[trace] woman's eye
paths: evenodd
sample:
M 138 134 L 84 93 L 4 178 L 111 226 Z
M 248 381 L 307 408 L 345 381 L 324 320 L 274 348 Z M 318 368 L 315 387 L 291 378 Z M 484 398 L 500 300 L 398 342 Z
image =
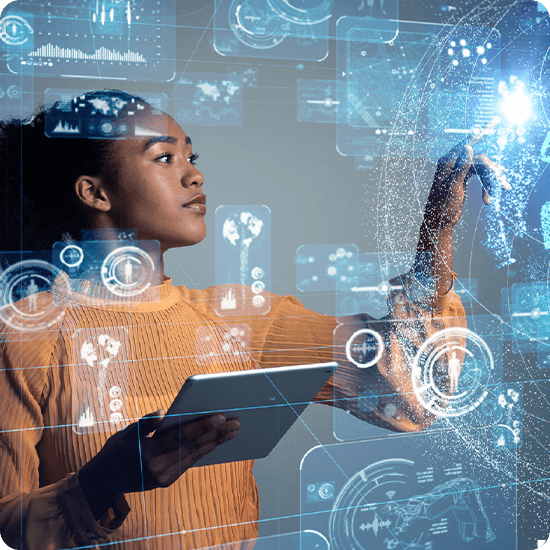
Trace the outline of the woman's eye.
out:
M 163 163 L 171 163 L 173 159 L 173 155 L 170 153 L 165 153 L 161 155 L 156 159 L 156 160 Z
M 189 157 L 187 159 L 188 162 L 194 166 L 195 166 L 199 157 L 199 156 L 196 152 Z

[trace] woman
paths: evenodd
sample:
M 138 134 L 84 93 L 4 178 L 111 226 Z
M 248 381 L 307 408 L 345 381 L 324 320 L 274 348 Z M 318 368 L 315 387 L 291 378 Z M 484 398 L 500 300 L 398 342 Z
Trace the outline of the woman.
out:
M 90 281 L 72 281 L 64 314 L 56 329 L 18 338 L 5 326 L 2 352 L 0 419 L 0 530 L 5 541 L 16 548 L 38 549 L 76 547 L 111 543 L 114 548 L 198 548 L 255 538 L 260 505 L 250 461 L 189 469 L 197 459 L 238 434 L 239 421 L 217 416 L 160 435 L 153 432 L 185 379 L 192 374 L 333 360 L 334 319 L 304 309 L 294 297 L 272 296 L 269 315 L 245 318 L 252 334 L 245 363 L 227 357 L 210 365 L 197 365 L 194 343 L 197 328 L 207 327 L 215 345 L 222 349 L 225 325 L 213 310 L 214 288 L 201 291 L 173 287 L 166 277 L 160 287 L 146 290 L 136 304 L 106 300 L 106 289 Z M 50 249 L 54 241 L 78 239 L 80 229 L 103 230 L 137 228 L 139 240 L 159 240 L 161 255 L 170 248 L 194 245 L 205 238 L 203 178 L 197 167 L 190 139 L 172 118 L 148 106 L 137 113 L 127 106 L 137 99 L 122 92 L 92 92 L 81 97 L 87 101 L 112 95 L 127 105 L 115 117 L 133 137 L 129 139 L 96 140 L 44 138 L 49 112 L 38 114 L 28 127 L 15 124 L 3 127 L 4 172 L 9 183 L 2 243 L 3 250 Z M 404 293 L 392 296 L 392 313 L 401 329 L 386 328 L 384 350 L 376 369 L 359 370 L 339 356 L 339 383 L 328 382 L 316 399 L 348 409 L 359 418 L 399 431 L 422 430 L 434 420 L 413 393 L 401 327 L 408 327 L 407 345 L 418 345 L 429 335 L 448 326 L 464 325 L 464 311 L 452 287 L 452 230 L 461 215 L 467 182 L 475 165 L 486 179 L 492 163 L 482 156 L 474 163 L 472 147 L 461 145 L 440 161 L 427 204 L 417 251 L 431 253 L 427 266 L 419 259 L 413 271 L 428 271 L 437 285 L 429 307 L 412 303 Z M 110 366 L 109 374 L 127 372 L 128 417 L 141 419 L 113 435 L 106 431 L 75 432 L 73 410 L 81 361 L 75 341 L 82 334 L 115 333 L 126 350 L 126 359 Z M 361 406 L 357 398 L 365 384 L 382 395 L 376 407 Z M 453 391 L 447 375 L 443 390 Z M 13 223 L 22 211 L 22 226 Z M 44 184 L 44 174 L 56 174 Z M 162 258 L 158 268 L 164 276 Z M 404 276 L 405 287 L 412 275 Z

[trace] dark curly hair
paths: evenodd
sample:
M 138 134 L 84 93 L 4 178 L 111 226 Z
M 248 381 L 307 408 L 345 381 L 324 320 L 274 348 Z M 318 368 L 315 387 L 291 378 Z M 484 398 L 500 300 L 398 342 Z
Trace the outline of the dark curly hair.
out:
M 12 120 L 0 125 L 0 167 L 3 183 L 1 192 L 0 237 L 0 251 L 30 251 L 49 250 L 54 242 L 61 240 L 64 234 L 75 240 L 79 240 L 81 230 L 88 228 L 89 213 L 76 197 L 73 186 L 80 175 L 101 176 L 116 193 L 117 168 L 112 139 L 99 139 L 47 137 L 47 126 L 64 105 L 58 102 L 51 107 L 38 109 L 29 125 L 19 120 Z M 116 90 L 89 92 L 79 97 L 87 100 L 113 98 L 121 99 L 126 105 L 132 105 L 137 101 L 146 106 L 142 113 L 159 113 L 151 105 L 141 98 Z M 111 115 L 110 120 L 124 121 L 126 129 L 132 126 L 133 121 L 131 109 L 127 107 L 116 111 L 116 115 Z M 104 122 L 110 118 L 102 114 L 100 119 Z

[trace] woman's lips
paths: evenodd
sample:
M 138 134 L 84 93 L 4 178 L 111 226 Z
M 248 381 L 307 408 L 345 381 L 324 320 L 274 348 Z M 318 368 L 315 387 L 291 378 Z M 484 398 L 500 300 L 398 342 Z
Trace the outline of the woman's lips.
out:
M 197 211 L 198 213 L 205 214 L 206 212 L 206 207 L 204 204 L 198 203 L 195 203 L 184 206 L 184 208 L 191 210 Z
M 204 214 L 206 213 L 206 205 L 205 207 L 206 200 L 206 196 L 203 194 L 199 194 L 185 204 L 184 203 L 184 208 L 196 211 L 199 213 Z

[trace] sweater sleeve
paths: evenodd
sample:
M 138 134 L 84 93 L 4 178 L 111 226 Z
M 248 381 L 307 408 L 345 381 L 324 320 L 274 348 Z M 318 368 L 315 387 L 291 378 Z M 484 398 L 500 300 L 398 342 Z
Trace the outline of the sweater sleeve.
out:
M 273 306 L 268 318 L 252 323 L 253 351 L 259 352 L 259 362 L 262 367 L 270 367 L 331 361 L 335 360 L 339 366 L 335 374 L 316 396 L 315 401 L 340 408 L 367 422 L 395 431 L 417 431 L 428 427 L 435 419 L 418 400 L 413 389 L 411 370 L 415 353 L 426 340 L 437 332 L 453 327 L 466 327 L 464 307 L 452 288 L 448 293 L 433 300 L 435 307 L 426 307 L 409 299 L 405 292 L 391 294 L 389 298 L 391 314 L 387 319 L 378 320 L 361 315 L 348 318 L 340 325 L 334 317 L 319 314 L 304 308 L 296 298 L 291 296 L 279 297 L 272 301 Z M 345 344 L 354 332 L 364 328 L 377 332 L 383 343 L 380 358 L 372 368 L 359 368 L 348 359 Z M 452 363 L 445 353 L 440 360 L 445 372 L 440 378 L 446 386 L 441 390 L 452 393 L 449 371 Z
M 334 357 L 339 366 L 334 376 L 316 396 L 316 400 L 338 407 L 369 423 L 394 431 L 411 432 L 428 428 L 437 418 L 426 409 L 415 393 L 412 374 L 415 357 L 424 343 L 439 332 L 443 341 L 449 340 L 447 328 L 466 328 L 465 312 L 458 295 L 452 289 L 445 296 L 437 297 L 435 309 L 425 307 L 408 299 L 405 293 L 398 293 L 391 296 L 390 317 L 379 320 L 359 316 L 349 319 L 350 323 L 340 324 L 335 332 L 334 347 Z M 365 328 L 379 335 L 381 344 L 380 355 L 376 364 L 369 368 L 360 368 L 349 361 L 346 352 L 346 343 L 356 331 Z M 452 345 L 444 345 L 438 359 L 438 387 L 441 394 L 450 396 L 454 392 L 464 357 L 462 351 L 454 359 L 451 355 Z M 463 350 L 465 342 L 463 337 L 459 336 Z M 460 361 L 460 368 L 456 370 L 456 359 Z
M 428 427 L 435 419 L 416 397 L 412 384 L 412 369 L 415 353 L 429 337 L 447 328 L 466 327 L 465 312 L 459 297 L 452 288 L 445 295 L 435 296 L 416 292 L 409 274 L 400 277 L 400 286 L 409 289 L 391 293 L 388 299 L 390 317 L 379 320 L 363 315 L 350 316 L 338 323 L 336 318 L 308 310 L 293 296 L 270 295 L 271 309 L 266 315 L 223 318 L 225 324 L 247 324 L 250 329 L 249 352 L 260 368 L 264 368 L 333 361 L 337 362 L 339 366 L 335 374 L 316 396 L 315 401 L 340 408 L 367 422 L 395 431 L 417 431 Z M 346 343 L 355 331 L 365 328 L 379 334 L 383 344 L 378 362 L 370 368 L 359 368 L 347 358 Z M 453 391 L 449 373 L 453 364 L 445 352 L 441 357 L 441 382 L 447 386 L 440 389 L 448 393 Z M 195 302 L 206 312 L 213 302 L 214 291 L 213 287 L 200 293 L 202 299 Z M 458 359 L 462 362 L 463 356 L 459 354 Z M 251 292 L 248 286 L 244 292 Z
M 85 497 L 78 484 L 78 475 L 74 472 L 56 483 L 41 487 L 39 474 L 40 460 L 36 447 L 42 437 L 44 426 L 43 407 L 48 397 L 50 371 L 48 364 L 55 342 L 35 340 L 22 342 L 3 342 L 1 346 L 0 365 L 0 476 L 0 530 L 3 539 L 9 546 L 29 550 L 44 550 L 75 547 L 108 541 L 128 513 L 124 501 L 114 510 L 109 510 L 99 522 L 95 521 Z

